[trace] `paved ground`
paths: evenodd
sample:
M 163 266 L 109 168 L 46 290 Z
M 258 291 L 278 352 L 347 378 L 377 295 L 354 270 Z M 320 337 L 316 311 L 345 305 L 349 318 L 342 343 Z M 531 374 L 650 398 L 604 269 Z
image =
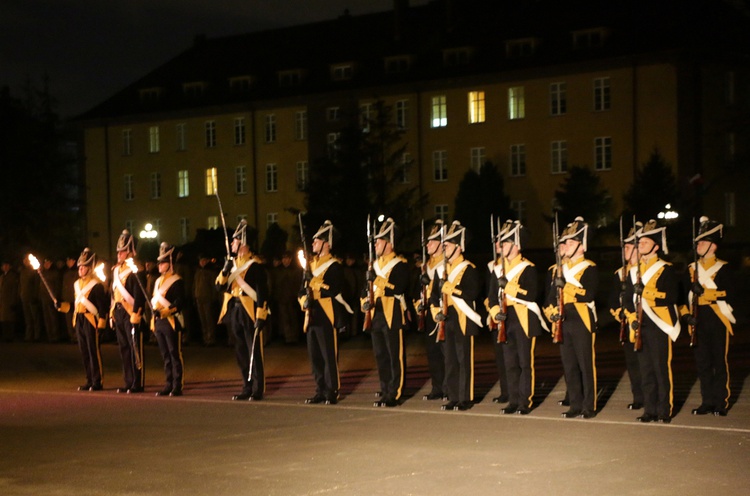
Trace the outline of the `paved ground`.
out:
M 690 348 L 681 340 L 675 350 L 676 416 L 670 425 L 638 424 L 626 406 L 630 399 L 621 351 L 613 333 L 601 333 L 597 343 L 601 413 L 593 420 L 563 420 L 557 402 L 564 394 L 558 351 L 548 340 L 537 346 L 537 406 L 530 416 L 501 416 L 490 398 L 498 393 L 491 348 L 485 339 L 477 345 L 477 389 L 480 402 L 469 412 L 441 412 L 438 403 L 420 400 L 428 386 L 420 335 L 408 337 L 408 391 L 413 396 L 397 409 L 372 408 L 377 379 L 369 343 L 359 338 L 342 344 L 341 359 L 344 400 L 337 406 L 303 405 L 314 389 L 304 348 L 274 344 L 266 349 L 268 380 L 267 400 L 257 403 L 229 401 L 240 385 L 230 348 L 185 347 L 187 393 L 181 398 L 155 398 L 162 381 L 158 351 L 152 346 L 147 349 L 148 394 L 129 396 L 114 392 L 121 382 L 115 345 L 104 344 L 105 391 L 90 394 L 75 391 L 83 376 L 77 349 L 73 345 L 0 344 L 0 495 L 302 495 L 325 494 L 357 495 L 526 494 L 654 494 L 746 494 L 750 456 L 750 403 L 745 386 L 750 366 L 750 340 L 743 332 L 731 348 L 733 405 L 727 418 L 692 416 L 689 411 L 699 403 Z

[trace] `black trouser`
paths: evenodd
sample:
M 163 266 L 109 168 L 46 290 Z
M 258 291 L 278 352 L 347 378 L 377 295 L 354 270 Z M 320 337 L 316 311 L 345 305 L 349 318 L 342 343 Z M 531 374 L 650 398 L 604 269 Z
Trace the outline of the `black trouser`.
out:
M 126 389 L 137 388 L 143 388 L 145 384 L 144 367 L 142 343 L 143 338 L 140 325 L 135 325 L 130 323 L 130 316 L 125 308 L 118 302 L 113 313 L 114 326 L 123 367 L 124 386 Z M 137 365 L 136 354 L 141 367 L 140 370 Z
M 596 397 L 597 391 L 595 363 L 595 334 L 591 333 L 582 323 L 574 322 L 570 325 L 564 320 L 563 325 L 563 342 L 561 346 L 561 354 L 571 411 L 583 411 L 596 412 Z
M 182 342 L 182 333 L 180 325 L 176 323 L 174 329 L 168 319 L 155 318 L 154 322 L 155 334 L 159 349 L 164 362 L 165 382 L 165 388 L 174 391 L 182 392 L 183 387 L 183 371 Z
M 436 342 L 436 331 L 434 332 L 436 324 L 429 316 L 429 309 L 425 318 L 425 346 L 428 365 L 428 369 L 431 380 L 431 394 L 445 395 L 447 388 L 445 372 L 445 365 L 444 342 Z
M 227 314 L 229 328 L 235 338 L 235 353 L 238 366 L 242 375 L 243 385 L 243 393 L 252 395 L 256 397 L 262 397 L 265 391 L 265 383 L 263 353 L 263 333 L 262 329 L 256 335 L 253 321 L 238 299 L 231 299 L 228 304 Z M 252 380 L 250 376 L 250 371 L 251 353 L 252 357 Z
M 86 376 L 86 386 L 100 386 L 102 383 L 102 371 L 101 358 L 98 329 L 94 326 L 86 319 L 85 314 L 77 314 L 75 324 L 78 340 L 79 348 L 81 352 L 83 364 Z
M 493 345 L 496 367 L 498 375 L 498 380 L 500 388 L 500 395 L 503 396 L 508 394 L 509 388 L 508 378 L 507 376 L 505 360 L 505 354 L 504 350 L 507 346 L 505 344 L 497 343 L 498 329 L 491 330 L 491 337 Z M 507 330 L 506 335 L 507 337 Z
M 629 341 L 624 343 L 624 349 L 626 368 L 628 375 L 633 399 L 633 403 L 643 404 L 644 398 L 641 374 L 639 362 L 638 353 L 634 351 L 634 344 Z
M 317 325 L 309 325 L 307 331 L 307 346 L 311 362 L 312 372 L 316 385 L 316 395 L 321 395 L 329 399 L 337 399 L 340 386 L 340 381 L 338 365 L 338 351 L 337 332 L 327 319 L 322 319 Z
M 534 358 L 535 338 L 528 338 L 520 324 L 508 326 L 506 330 L 506 344 L 495 346 L 501 346 L 504 354 L 505 374 L 507 378 L 507 383 L 509 399 L 509 405 L 514 405 L 524 408 L 531 408 L 533 402 L 534 388 Z
M 672 342 L 669 336 L 644 316 L 641 328 L 642 348 L 638 355 L 642 379 L 642 384 L 644 396 L 644 414 L 649 415 L 654 415 L 662 417 L 671 417 L 673 405 L 673 387 L 671 366 L 672 352 Z
M 380 386 L 384 401 L 393 400 L 398 400 L 402 397 L 404 382 L 405 358 L 403 338 L 400 315 L 394 315 L 393 328 L 389 327 L 382 311 L 376 311 L 372 319 L 371 332 L 374 353 L 380 380 Z M 398 307 L 394 313 L 399 313 Z
M 698 376 L 701 386 L 701 402 L 708 406 L 725 409 L 729 407 L 729 364 L 727 360 L 727 354 L 729 350 L 729 331 L 724 324 L 717 318 L 710 306 L 701 306 L 699 309 L 696 342 L 693 350 Z
M 447 387 L 447 394 L 450 401 L 466 403 L 474 401 L 474 337 L 463 333 L 458 322 L 457 318 L 453 319 L 449 318 L 445 323 L 445 368 Z

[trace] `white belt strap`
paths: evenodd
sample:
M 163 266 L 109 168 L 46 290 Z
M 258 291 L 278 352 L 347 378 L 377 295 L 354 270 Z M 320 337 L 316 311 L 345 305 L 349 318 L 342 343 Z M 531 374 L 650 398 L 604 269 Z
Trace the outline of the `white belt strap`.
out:
M 131 273 L 130 267 L 120 272 L 120 268 L 119 266 L 115 268 L 115 272 L 113 280 L 113 288 L 122 296 L 123 300 L 133 307 L 134 303 L 134 298 L 125 287 L 122 279 L 126 279 Z
M 156 282 L 160 282 L 155 289 L 152 301 L 152 307 L 164 309 L 171 307 L 171 303 L 164 296 L 173 283 L 180 279 L 179 275 L 174 274 L 164 281 L 163 276 Z
M 76 297 L 75 301 L 76 305 L 81 304 L 88 310 L 88 312 L 98 317 L 98 310 L 96 307 L 87 297 L 90 292 L 97 283 L 97 280 L 91 280 L 84 288 L 80 288 L 76 284 Z
M 701 271 L 692 264 L 694 270 L 698 270 L 698 281 L 705 289 L 718 289 L 713 277 L 726 263 L 722 261 L 717 261 L 711 268 Z M 736 324 L 736 320 L 733 314 L 733 308 L 724 300 L 717 300 L 716 303 L 720 311 L 727 319 L 731 324 Z M 688 298 L 689 304 L 692 311 L 693 294 L 692 289 L 689 293 Z

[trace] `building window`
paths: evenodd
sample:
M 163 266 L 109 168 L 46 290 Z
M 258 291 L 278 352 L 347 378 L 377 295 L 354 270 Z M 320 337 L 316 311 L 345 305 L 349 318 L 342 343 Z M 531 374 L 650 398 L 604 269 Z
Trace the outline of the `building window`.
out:
M 235 77 L 229 78 L 229 82 L 230 90 L 234 93 L 245 93 L 249 92 L 252 88 L 255 79 L 251 76 L 239 76 Z
M 437 150 L 432 152 L 433 172 L 433 180 L 436 182 L 442 182 L 447 181 L 448 177 L 447 160 L 447 150 Z
M 235 166 L 235 194 L 247 194 L 247 170 L 246 166 Z
M 567 156 L 567 141 L 553 141 L 551 144 L 551 171 L 553 174 L 566 173 L 568 169 L 567 164 L 568 157 Z
M 607 30 L 600 28 L 595 28 L 586 30 L 576 31 L 572 33 L 574 49 L 591 49 L 603 47 L 607 34 Z
M 183 91 L 184 95 L 188 98 L 197 98 L 203 96 L 206 92 L 208 88 L 207 83 L 198 81 L 200 82 L 195 82 L 187 83 L 183 84 Z
M 335 106 L 333 107 L 328 107 L 326 110 L 326 118 L 328 122 L 338 122 L 340 119 L 340 107 Z
M 302 70 L 289 70 L 287 71 L 282 71 L 278 73 L 278 79 L 280 87 L 290 87 L 297 86 L 301 85 L 302 81 Z
M 508 117 L 512 120 L 521 119 L 525 118 L 525 102 L 524 89 L 523 85 L 518 87 L 512 87 L 508 89 Z
M 372 120 L 372 103 L 360 104 L 360 127 L 363 133 L 368 133 L 370 130 L 370 124 Z
M 129 219 L 124 222 L 125 229 L 126 229 L 132 233 L 134 232 L 135 228 L 135 222 L 133 219 Z
M 264 137 L 265 135 L 265 143 L 275 143 L 276 139 L 276 118 L 275 114 L 267 114 L 265 117 L 265 122 L 264 126 L 265 130 Z
M 517 220 L 519 220 L 522 224 L 526 224 L 527 218 L 527 204 L 526 200 L 511 200 L 510 205 L 511 210 L 515 212 Z
M 180 220 L 180 234 L 181 244 L 186 244 L 189 240 L 189 219 L 183 216 Z
M 309 182 L 309 165 L 307 161 L 298 161 L 296 164 L 296 187 L 297 191 L 303 192 L 307 190 Z
M 205 190 L 207 196 L 215 195 L 218 187 L 217 168 L 207 168 L 205 176 Z
M 207 229 L 218 229 L 219 225 L 219 217 L 217 216 L 210 216 L 208 217 L 207 218 Z
M 135 199 L 134 190 L 134 174 L 124 174 L 124 184 L 123 182 L 124 189 L 124 201 L 131 201 Z
M 725 217 L 724 224 L 728 227 L 736 227 L 736 211 L 735 192 L 724 192 L 725 213 Z
M 188 170 L 179 170 L 178 173 L 178 182 L 177 180 L 178 188 L 178 198 L 185 198 L 189 196 L 189 174 Z
M 432 96 L 431 113 L 431 128 L 447 127 L 447 110 L 446 95 Z
M 526 176 L 526 159 L 525 144 L 515 144 L 510 146 L 510 175 L 515 177 Z
M 160 151 L 159 128 L 158 126 L 150 126 L 149 129 L 149 153 L 157 153 Z
M 299 141 L 307 140 L 307 111 L 297 111 L 295 114 L 295 139 Z
M 402 154 L 401 160 L 399 166 L 399 182 L 402 184 L 406 184 L 411 182 L 410 174 L 412 163 L 413 162 L 410 154 L 406 152 Z
M 408 126 L 408 122 L 409 100 L 398 100 L 395 105 L 396 113 L 396 124 L 399 129 L 406 129 Z
M 331 66 L 331 79 L 334 81 L 340 81 L 351 80 L 353 76 L 353 64 L 338 64 Z
M 245 145 L 246 141 L 246 136 L 245 117 L 239 117 L 234 119 L 234 144 L 238 146 Z
M 443 62 L 445 67 L 455 67 L 468 65 L 471 61 L 473 53 L 471 49 L 466 47 L 457 48 L 447 49 L 443 51 Z
M 486 154 L 485 147 L 474 147 L 470 149 L 470 167 L 474 172 L 478 173 L 486 161 Z
M 385 60 L 385 72 L 388 74 L 396 74 L 401 73 L 408 72 L 411 66 L 411 57 L 407 55 L 408 56 L 399 56 L 387 57 Z
M 186 127 L 186 123 L 180 123 L 176 125 L 176 145 L 177 151 L 185 151 L 187 148 Z
M 506 41 L 505 46 L 506 58 L 518 58 L 527 57 L 533 55 L 535 52 L 538 40 L 534 38 L 526 38 L 520 39 Z
M 443 220 L 443 222 L 447 223 L 449 214 L 449 208 L 448 204 L 439 204 L 434 207 L 435 218 Z
M 207 148 L 212 148 L 216 147 L 217 143 L 216 138 L 216 121 L 205 121 L 205 142 Z
M 130 156 L 132 153 L 132 129 L 124 129 L 122 132 L 122 156 Z
M 266 164 L 265 171 L 265 192 L 278 192 L 278 169 L 277 164 Z
M 270 228 L 273 224 L 277 224 L 278 222 L 278 213 L 276 212 L 270 212 L 266 214 L 266 229 Z
M 557 82 L 550 84 L 550 114 L 554 116 L 565 115 L 567 108 L 567 97 L 566 82 Z
M 152 172 L 150 175 L 150 199 L 161 199 L 161 176 L 159 172 Z
M 328 133 L 327 138 L 327 150 L 328 158 L 333 161 L 336 161 L 338 157 L 339 143 L 340 133 Z
M 595 153 L 595 170 L 611 170 L 612 164 L 611 137 L 598 137 L 594 139 Z
M 468 99 L 469 113 L 468 118 L 470 124 L 485 122 L 485 91 L 472 91 L 468 93 Z
M 605 77 L 594 79 L 594 111 L 603 111 L 610 110 L 610 77 Z

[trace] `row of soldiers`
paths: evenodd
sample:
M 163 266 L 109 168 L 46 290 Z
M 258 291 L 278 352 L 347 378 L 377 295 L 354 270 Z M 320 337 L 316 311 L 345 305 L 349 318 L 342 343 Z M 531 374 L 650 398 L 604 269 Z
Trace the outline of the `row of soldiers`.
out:
M 467 230 L 458 220 L 448 226 L 436 220 L 423 242 L 426 254 L 417 291 L 410 292 L 410 270 L 407 260 L 396 252 L 400 229 L 389 217 L 368 240 L 374 248 L 360 301 L 366 329 L 370 333 L 380 384 L 375 407 L 397 407 L 403 400 L 405 377 L 404 335 L 412 302 L 425 325 L 428 364 L 433 388 L 424 400 L 444 400 L 443 410 L 469 410 L 474 403 L 474 341 L 485 324 L 492 330 L 501 378 L 501 395 L 493 401 L 507 404 L 500 413 L 529 414 L 534 406 L 534 341 L 549 331 L 560 347 L 567 389 L 565 418 L 593 418 L 597 412 L 595 341 L 598 318 L 594 302 L 599 280 L 596 264 L 585 257 L 588 246 L 589 226 L 581 217 L 568 225 L 557 239 L 559 260 L 547 271 L 545 295 L 540 294 L 536 266 L 522 255 L 529 231 L 518 221 L 505 221 L 494 238 L 496 255 L 485 273 L 464 257 Z M 672 414 L 672 344 L 685 324 L 696 337 L 695 355 L 701 387 L 702 403 L 692 413 L 726 415 L 729 404 L 727 345 L 734 321 L 731 303 L 734 293 L 726 264 L 714 256 L 722 235 L 722 225 L 703 217 L 695 241 L 697 260 L 691 266 L 688 305 L 679 309 L 679 284 L 673 266 L 658 256 L 667 252 L 666 228 L 653 221 L 635 225 L 623 242 L 624 265 L 615 276 L 618 280 L 610 312 L 627 326 L 624 350 L 634 398 L 628 408 L 644 410 L 638 422 L 670 422 Z M 160 276 L 149 296 L 136 276 L 133 238 L 125 231 L 118 242 L 118 262 L 113 269 L 111 306 L 91 273 L 94 256 L 86 249 L 79 259 L 74 315 L 88 381 L 79 389 L 101 390 L 101 366 L 96 328 L 102 329 L 104 315 L 112 317 L 122 355 L 125 386 L 117 391 L 134 393 L 144 391 L 141 319 L 146 305 L 152 306 L 151 330 L 155 333 L 165 365 L 165 387 L 157 395 L 182 395 L 181 311 L 184 300 L 184 285 L 173 269 L 172 246 L 162 243 L 158 260 Z M 339 239 L 338 230 L 327 220 L 313 236 L 311 257 L 307 262 L 297 301 L 305 315 L 304 327 L 316 390 L 306 403 L 336 404 L 339 399 L 338 332 L 355 312 L 342 296 L 342 263 L 331 254 Z M 262 401 L 265 391 L 263 335 L 269 315 L 269 294 L 265 266 L 247 243 L 247 224 L 242 220 L 232 236 L 231 253 L 215 282 L 224 296 L 219 321 L 226 324 L 235 341 L 235 352 L 244 387 L 232 400 Z M 483 298 L 488 317 L 485 323 L 478 308 Z

